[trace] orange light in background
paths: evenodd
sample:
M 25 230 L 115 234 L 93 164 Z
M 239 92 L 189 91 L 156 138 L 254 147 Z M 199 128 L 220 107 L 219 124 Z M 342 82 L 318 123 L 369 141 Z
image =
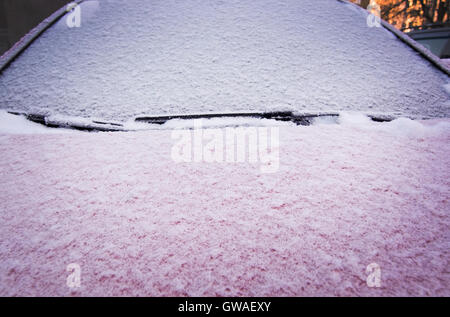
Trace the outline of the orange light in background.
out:
M 449 19 L 449 11 L 450 9 L 449 0 L 431 0 L 427 1 L 411 0 L 350 0 L 366 8 L 370 3 L 379 5 L 381 9 L 381 18 L 398 28 L 404 31 L 408 31 L 416 27 L 417 27 L 429 24 L 438 24 L 447 23 Z

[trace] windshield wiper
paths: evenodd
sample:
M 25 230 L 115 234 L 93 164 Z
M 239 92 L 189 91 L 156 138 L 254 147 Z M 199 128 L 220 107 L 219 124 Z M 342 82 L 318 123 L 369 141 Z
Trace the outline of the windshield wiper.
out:
M 185 120 L 202 119 L 225 118 L 242 118 L 265 119 L 289 122 L 292 122 L 298 125 L 310 125 L 318 118 L 328 119 L 335 123 L 339 117 L 339 113 L 330 112 L 316 113 L 295 113 L 291 111 L 274 111 L 272 112 L 241 112 L 219 113 L 189 114 L 166 115 L 152 116 L 145 116 L 137 117 L 133 120 L 136 122 L 151 124 L 162 125 L 171 120 Z M 136 129 L 117 122 L 112 122 L 101 120 L 82 118 L 75 118 L 55 116 L 49 116 L 41 114 L 12 111 L 8 111 L 9 114 L 20 115 L 33 122 L 38 123 L 53 128 L 64 128 L 85 131 L 113 132 L 120 131 L 131 131 Z M 393 120 L 394 117 L 383 115 L 370 115 L 369 113 L 368 117 L 377 122 L 385 122 Z
M 280 121 L 289 121 L 299 125 L 311 125 L 316 118 L 327 118 L 336 119 L 339 117 L 339 113 L 330 112 L 316 113 L 295 113 L 291 111 L 275 111 L 273 112 L 241 112 L 219 113 L 191 114 L 170 115 L 150 116 L 143 116 L 135 118 L 135 121 L 161 125 L 170 120 L 178 119 L 179 120 L 205 119 L 218 118 L 234 118 L 236 117 L 245 118 L 270 119 Z M 393 120 L 394 118 L 389 116 L 375 115 L 368 115 L 373 121 L 384 122 Z
M 121 123 L 103 121 L 77 118 L 64 118 L 60 117 L 48 116 L 42 114 L 28 113 L 12 111 L 7 112 L 14 115 L 20 115 L 33 122 L 41 124 L 51 128 L 61 128 L 74 129 L 84 131 L 98 131 L 105 132 L 126 131 Z

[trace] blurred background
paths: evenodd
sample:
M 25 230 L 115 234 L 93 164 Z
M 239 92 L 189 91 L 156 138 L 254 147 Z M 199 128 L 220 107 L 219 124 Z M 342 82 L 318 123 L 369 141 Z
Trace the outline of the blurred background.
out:
M 425 27 L 430 27 L 434 28 L 448 26 L 450 10 L 450 0 L 366 0 L 350 0 L 360 6 L 366 8 L 370 5 L 374 6 L 377 5 L 381 8 L 381 17 L 385 20 L 399 29 L 405 32 L 411 31 L 415 29 L 421 29 Z
M 362 7 L 369 10 L 375 14 L 379 14 L 382 18 L 399 29 L 407 33 L 413 38 L 429 49 L 436 55 L 441 58 L 450 58 L 450 26 L 449 22 L 450 12 L 450 0 L 350 0 Z M 30 30 L 55 11 L 71 1 L 65 0 L 0 0 L 0 56 L 13 45 Z
M 18 41 L 22 37 L 33 28 L 38 25 L 41 21 L 49 16 L 54 12 L 71 1 L 65 0 L 0 0 L 0 56 Z

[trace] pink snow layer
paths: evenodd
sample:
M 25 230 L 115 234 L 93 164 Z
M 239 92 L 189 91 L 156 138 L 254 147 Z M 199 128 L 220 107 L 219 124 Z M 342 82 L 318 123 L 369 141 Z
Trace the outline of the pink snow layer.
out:
M 72 133 L 66 134 L 0 135 L 0 295 L 41 296 L 241 296 L 400 296 L 433 295 L 450 297 L 449 250 L 450 120 L 424 124 L 404 119 L 390 123 L 363 125 L 353 123 L 302 127 L 285 126 L 280 128 L 280 166 L 276 173 L 262 174 L 257 163 L 174 163 L 170 153 L 174 142 L 168 130 L 120 133 Z M 76 262 L 81 268 L 80 288 L 67 287 L 67 265 Z M 380 266 L 380 287 L 368 287 L 366 267 L 373 262 Z

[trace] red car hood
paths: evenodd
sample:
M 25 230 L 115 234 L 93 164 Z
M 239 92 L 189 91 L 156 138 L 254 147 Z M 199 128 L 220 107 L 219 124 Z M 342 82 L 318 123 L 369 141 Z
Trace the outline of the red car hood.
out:
M 404 119 L 366 127 L 356 124 L 280 127 L 279 168 L 275 173 L 261 173 L 257 163 L 176 163 L 171 158 L 172 139 L 170 131 L 12 135 L 0 134 L 0 168 L 1 180 L 0 201 L 0 295 L 190 295 L 302 296 L 307 295 L 449 295 L 448 254 L 449 239 L 450 120 L 425 124 Z M 66 265 L 75 262 L 81 269 L 80 288 L 68 288 Z M 381 286 L 369 288 L 367 268 L 373 262 L 381 271 Z

